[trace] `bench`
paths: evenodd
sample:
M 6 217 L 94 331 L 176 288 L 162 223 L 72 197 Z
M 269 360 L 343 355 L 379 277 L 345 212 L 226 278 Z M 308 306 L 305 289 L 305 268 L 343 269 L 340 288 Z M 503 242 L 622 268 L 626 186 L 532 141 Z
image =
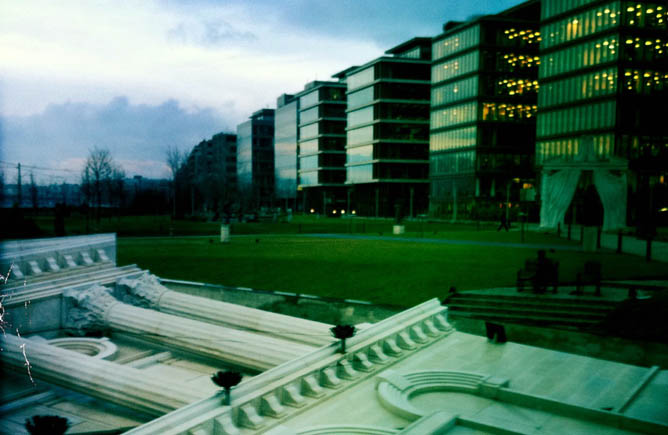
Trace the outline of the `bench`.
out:
M 545 258 L 544 260 L 534 259 L 527 259 L 523 268 L 518 271 L 517 276 L 517 291 L 520 292 L 524 291 L 530 282 L 532 289 L 535 293 L 542 293 L 546 292 L 549 286 L 552 286 L 552 292 L 556 294 L 559 283 L 558 280 L 558 270 L 559 262 Z
M 592 285 L 596 287 L 595 294 L 597 296 L 601 296 L 601 280 L 602 276 L 601 269 L 602 271 L 601 263 L 596 261 L 587 261 L 584 265 L 583 271 L 576 274 L 576 291 L 573 293 L 579 295 L 583 294 L 583 287 L 587 285 Z

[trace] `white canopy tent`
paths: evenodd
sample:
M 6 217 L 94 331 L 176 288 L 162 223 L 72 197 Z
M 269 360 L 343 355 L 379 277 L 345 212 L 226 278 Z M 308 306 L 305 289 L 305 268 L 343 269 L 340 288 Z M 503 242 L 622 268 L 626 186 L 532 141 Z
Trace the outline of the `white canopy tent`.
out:
M 573 158 L 555 158 L 545 162 L 542 169 L 540 227 L 547 229 L 552 229 L 562 222 L 575 194 L 580 177 L 584 171 L 592 171 L 594 185 L 602 203 L 604 211 L 603 230 L 612 230 L 625 226 L 627 199 L 627 175 L 628 163 L 625 159 L 614 157 L 601 158 L 596 155 L 591 141 L 581 141 L 579 153 Z

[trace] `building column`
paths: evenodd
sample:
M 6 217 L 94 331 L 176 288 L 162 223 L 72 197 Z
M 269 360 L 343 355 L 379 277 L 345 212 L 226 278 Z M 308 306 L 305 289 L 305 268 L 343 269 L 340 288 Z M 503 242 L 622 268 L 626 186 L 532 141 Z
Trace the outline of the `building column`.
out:
M 192 387 L 145 371 L 104 360 L 36 341 L 22 338 L 9 334 L 3 334 L 0 340 L 2 344 L 2 358 L 3 362 L 24 373 L 53 384 L 132 409 L 141 411 L 151 415 L 159 416 L 206 397 L 207 393 L 193 391 Z
M 161 284 L 155 275 L 146 273 L 138 278 L 123 278 L 117 282 L 117 291 L 122 292 L 121 298 L 125 301 L 129 301 L 136 306 L 152 308 L 162 312 L 224 326 L 231 326 L 267 336 L 297 341 L 318 347 L 331 344 L 334 340 L 330 332 L 331 325 L 327 324 L 223 302 L 202 297 L 193 296 L 170 290 Z
M 315 347 L 302 344 L 184 318 L 122 303 L 111 295 L 110 289 L 99 285 L 93 285 L 86 289 L 67 289 L 63 295 L 76 303 L 77 307 L 71 308 L 67 315 L 67 326 L 79 329 L 88 329 L 96 327 L 109 328 L 116 331 L 132 334 L 143 340 L 201 355 L 222 362 L 254 370 L 263 371 L 311 352 Z

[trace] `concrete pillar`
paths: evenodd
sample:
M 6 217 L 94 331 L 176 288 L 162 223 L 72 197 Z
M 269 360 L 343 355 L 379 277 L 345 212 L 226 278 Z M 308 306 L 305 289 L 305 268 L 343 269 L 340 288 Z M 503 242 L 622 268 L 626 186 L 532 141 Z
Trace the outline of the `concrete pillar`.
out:
M 92 357 L 44 343 L 22 338 L 9 334 L 3 334 L 0 340 L 2 344 L 2 361 L 29 376 L 78 392 L 152 415 L 158 416 L 167 413 L 208 396 L 206 392 L 193 391 L 191 386 L 141 370 Z
M 75 301 L 77 307 L 69 309 L 67 322 L 68 326 L 80 329 L 88 329 L 92 327 L 101 327 L 132 334 L 144 340 L 194 353 L 230 364 L 254 370 L 263 371 L 313 351 L 314 347 L 307 345 L 215 325 L 125 304 L 114 298 L 110 293 L 110 289 L 99 285 L 94 285 L 86 289 L 69 289 L 64 292 L 64 296 Z
M 117 290 L 122 293 L 121 300 L 129 301 L 136 306 L 143 306 L 167 313 L 224 326 L 231 326 L 267 336 L 282 338 L 292 341 L 297 341 L 320 347 L 329 344 L 334 340 L 330 332 L 331 325 L 223 302 L 201 297 L 188 295 L 170 290 L 161 284 L 156 276 L 146 273 L 138 278 L 123 278 L 117 282 Z

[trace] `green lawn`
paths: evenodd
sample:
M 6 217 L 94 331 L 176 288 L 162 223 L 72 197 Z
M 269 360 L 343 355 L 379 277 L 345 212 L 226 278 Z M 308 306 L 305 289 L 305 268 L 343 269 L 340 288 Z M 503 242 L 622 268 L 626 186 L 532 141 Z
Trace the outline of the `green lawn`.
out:
M 387 304 L 410 306 L 433 297 L 443 297 L 451 285 L 461 289 L 476 289 L 514 285 L 516 274 L 526 258 L 535 257 L 535 249 L 367 240 L 318 239 L 287 235 L 234 237 L 230 244 L 219 244 L 215 238 L 120 238 L 118 242 L 118 264 L 135 263 L 162 277 L 270 290 L 279 290 L 341 298 L 352 298 Z M 548 255 L 560 261 L 560 277 L 562 281 L 574 280 L 576 272 L 587 259 L 602 261 L 604 278 L 615 279 L 666 276 L 665 263 L 647 263 L 639 257 L 609 253 L 587 253 L 558 251 Z M 498 233 L 494 230 L 457 232 L 451 229 L 450 238 L 517 242 L 520 233 Z M 555 237 L 533 233 L 532 240 L 541 242 L 558 241 Z

